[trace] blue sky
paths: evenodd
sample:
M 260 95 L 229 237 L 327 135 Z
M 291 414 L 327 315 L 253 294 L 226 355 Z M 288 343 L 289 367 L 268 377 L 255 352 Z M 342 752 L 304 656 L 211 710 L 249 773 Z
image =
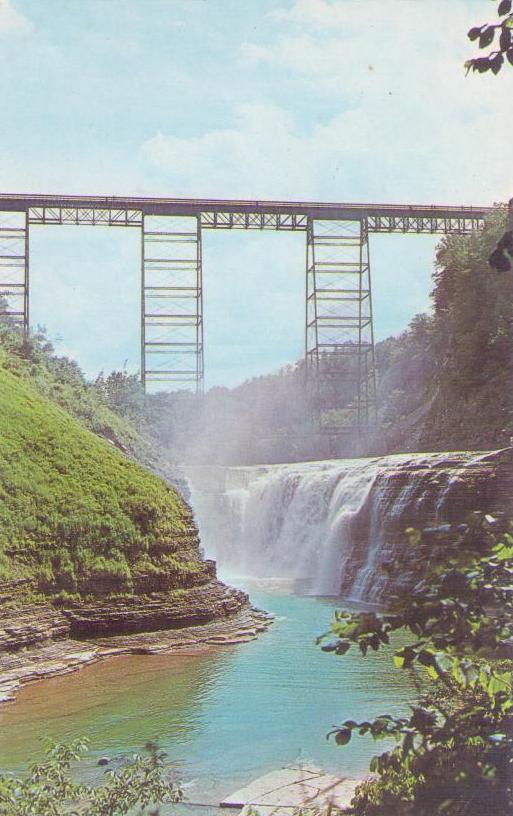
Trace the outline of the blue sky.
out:
M 513 187 L 506 155 L 507 134 L 513 130 L 513 73 L 464 77 L 463 61 L 474 53 L 465 31 L 493 14 L 495 4 L 479 0 L 173 0 L 0 0 L 0 90 L 3 114 L 0 124 L 0 190 L 7 192 L 45 192 L 400 202 L 488 204 L 511 197 Z M 207 383 L 232 384 L 299 358 L 303 341 L 304 240 L 302 235 L 206 233 L 204 240 Z M 76 356 L 89 374 L 118 367 L 138 368 L 138 233 L 105 228 L 39 227 L 31 235 L 33 321 L 45 324 L 61 351 Z M 415 313 L 428 308 L 435 240 L 429 237 L 374 237 L 371 245 L 377 338 L 401 331 Z

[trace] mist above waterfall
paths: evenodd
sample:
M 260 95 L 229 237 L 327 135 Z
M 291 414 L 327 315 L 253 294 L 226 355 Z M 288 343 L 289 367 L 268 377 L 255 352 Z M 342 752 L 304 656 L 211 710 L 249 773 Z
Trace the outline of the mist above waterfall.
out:
M 304 364 L 300 362 L 275 373 L 248 380 L 235 388 L 215 387 L 209 390 L 201 401 L 186 397 L 176 404 L 176 419 L 168 431 L 175 436 L 172 441 L 173 450 L 178 450 L 183 461 L 187 463 L 237 465 L 290 462 L 329 456 L 326 440 L 312 437 L 311 419 L 306 402 Z
M 376 427 L 371 434 L 356 430 L 354 377 L 348 377 L 347 361 L 339 360 L 334 392 L 324 396 L 315 422 L 306 382 L 304 360 L 273 373 L 248 380 L 234 388 L 213 387 L 202 398 L 186 393 L 171 395 L 159 394 L 149 395 L 147 420 L 151 425 L 151 432 L 176 461 L 186 464 L 250 465 L 308 461 L 385 453 L 387 447 L 385 435 Z M 319 432 L 319 418 L 330 425 L 330 433 Z
M 205 552 L 217 560 L 221 574 L 258 578 L 280 578 L 299 583 L 303 591 L 321 595 L 342 595 L 356 600 L 381 601 L 401 583 L 407 583 L 414 553 L 408 551 L 405 529 L 458 520 L 479 502 L 490 503 L 490 489 L 496 487 L 490 479 L 493 455 L 455 454 L 406 454 L 387 457 L 328 461 L 257 467 L 195 467 L 188 470 L 193 503 Z M 390 573 L 391 563 L 397 564 L 395 574 Z

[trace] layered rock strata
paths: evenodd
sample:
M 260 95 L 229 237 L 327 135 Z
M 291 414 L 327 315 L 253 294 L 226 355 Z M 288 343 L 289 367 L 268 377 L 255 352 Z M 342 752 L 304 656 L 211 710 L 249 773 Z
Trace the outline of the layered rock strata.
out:
M 186 625 L 176 628 L 120 635 L 108 635 L 78 639 L 66 636 L 55 639 L 51 630 L 37 642 L 33 642 L 29 648 L 23 646 L 23 633 L 16 623 L 16 612 L 9 621 L 4 619 L 2 626 L 11 630 L 10 648 L 0 652 L 0 702 L 12 701 L 21 685 L 76 671 L 84 666 L 105 658 L 125 654 L 189 653 L 210 648 L 229 647 L 250 641 L 266 630 L 272 621 L 271 615 L 245 604 L 236 614 L 199 625 Z M 31 621 L 36 628 L 44 610 L 35 608 L 25 613 L 25 627 Z M 69 633 L 69 623 L 63 615 L 61 621 Z
M 214 562 L 202 562 L 203 584 L 164 592 L 151 592 L 147 594 L 105 598 L 90 596 L 82 602 L 69 604 L 59 610 L 48 602 L 23 603 L 31 587 L 27 581 L 0 583 L 0 688 L 0 701 L 12 700 L 21 684 L 73 671 L 88 663 L 116 654 L 170 652 L 178 650 L 237 644 L 253 639 L 270 625 L 271 616 L 252 607 L 246 593 L 227 586 L 216 579 Z
M 413 579 L 412 566 L 416 556 L 415 549 L 409 546 L 405 531 L 409 528 L 424 530 L 424 536 L 436 535 L 444 525 L 463 522 L 470 512 L 513 512 L 513 448 L 480 455 L 451 453 L 415 459 L 385 467 L 377 473 L 367 497 L 351 522 L 348 544 L 343 554 L 340 591 L 342 595 L 363 600 L 375 600 L 383 603 L 401 587 L 409 587 Z

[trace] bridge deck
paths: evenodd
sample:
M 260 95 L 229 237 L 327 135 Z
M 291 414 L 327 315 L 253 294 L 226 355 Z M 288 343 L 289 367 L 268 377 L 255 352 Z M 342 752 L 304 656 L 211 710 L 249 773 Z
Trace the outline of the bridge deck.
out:
M 267 201 L 138 197 L 73 196 L 52 194 L 5 194 L 0 194 L 0 211 L 23 211 L 29 208 L 45 207 L 70 208 L 97 208 L 138 210 L 147 215 L 173 215 L 188 216 L 206 213 L 223 213 L 303 215 L 318 219 L 349 219 L 373 216 L 396 216 L 454 218 L 483 218 L 492 211 L 493 207 L 481 206 L 445 205 L 407 205 L 401 204 Z

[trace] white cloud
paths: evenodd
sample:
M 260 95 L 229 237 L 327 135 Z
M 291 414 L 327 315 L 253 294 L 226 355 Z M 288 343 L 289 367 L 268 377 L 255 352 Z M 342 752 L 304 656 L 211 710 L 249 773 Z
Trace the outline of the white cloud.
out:
M 511 75 L 505 70 L 499 77 L 464 75 L 463 62 L 468 55 L 465 34 L 476 12 L 461 0 L 447 5 L 446 0 L 391 0 L 387 2 L 352 0 L 298 0 L 290 8 L 272 13 L 278 32 L 266 43 L 243 43 L 240 52 L 244 68 L 270 68 L 283 92 L 279 105 L 270 100 L 236 107 L 229 127 L 207 131 L 188 139 L 160 133 L 146 141 L 141 151 L 147 161 L 165 175 L 176 194 L 282 198 L 314 197 L 326 200 L 386 200 L 451 203 L 489 203 L 510 198 L 512 191 L 505 156 L 505 141 L 513 129 L 513 107 L 505 102 L 513 90 Z M 316 99 L 324 104 L 324 118 L 315 119 Z M 297 116 L 293 116 L 289 101 L 293 101 Z
M 21 33 L 30 33 L 33 28 L 32 23 L 13 7 L 11 0 L 0 0 L 0 35 L 4 34 Z
M 410 28 L 413 20 L 420 30 L 432 36 L 451 36 L 451 32 L 443 29 L 442 16 L 447 16 L 449 3 L 443 0 L 389 0 L 385 3 L 380 0 L 365 0 L 365 4 L 358 0 L 295 0 L 289 8 L 276 9 L 269 14 L 270 18 L 282 23 L 290 23 L 300 27 L 330 30 L 337 29 L 337 34 L 348 32 L 357 27 L 366 32 L 374 30 L 381 31 L 391 25 L 397 30 L 405 27 Z M 469 16 L 470 10 L 468 0 L 452 0 L 450 11 L 451 18 L 464 18 Z M 440 22 L 439 30 L 433 25 L 436 19 Z
M 295 120 L 284 110 L 272 104 L 246 104 L 235 109 L 233 127 L 208 131 L 200 136 L 187 139 L 159 133 L 145 142 L 142 147 L 142 156 L 160 171 L 164 171 L 170 180 L 174 194 L 222 197 L 256 197 L 260 198 L 292 195 L 296 188 L 298 171 L 302 174 L 302 189 L 309 189 L 308 168 L 299 169 L 304 160 L 304 141 L 297 136 Z

